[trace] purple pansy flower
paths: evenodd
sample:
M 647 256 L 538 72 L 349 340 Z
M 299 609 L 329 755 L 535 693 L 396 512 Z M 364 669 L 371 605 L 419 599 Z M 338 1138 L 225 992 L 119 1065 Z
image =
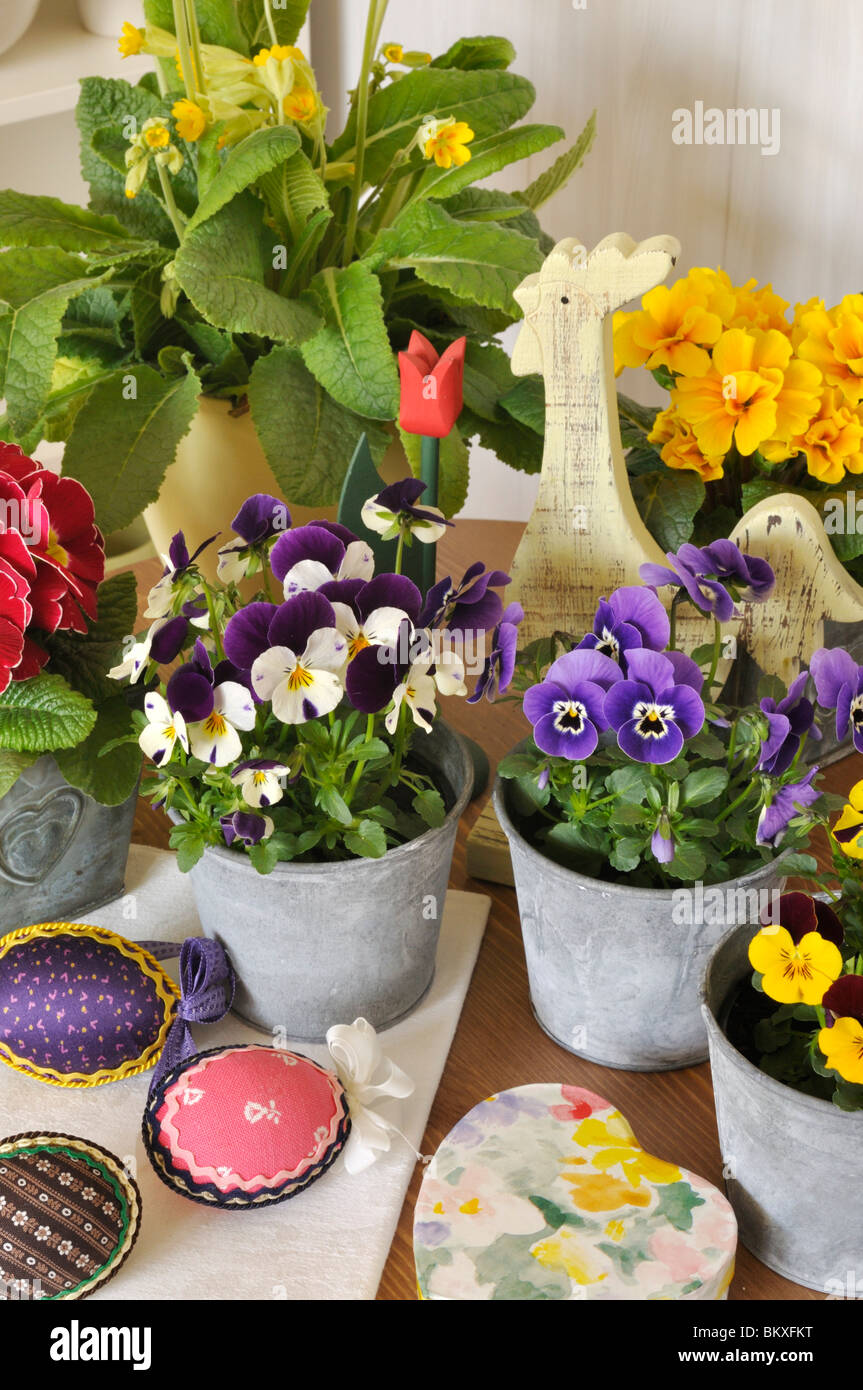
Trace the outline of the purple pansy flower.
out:
M 317 592 L 300 592 L 274 610 L 267 621 L 265 634 L 260 631 L 267 614 L 255 613 L 251 622 L 239 627 L 231 647 L 247 657 L 262 638 L 265 644 L 253 660 L 251 670 L 252 688 L 260 699 L 271 701 L 274 715 L 283 723 L 300 724 L 330 712 L 338 706 L 344 693 L 340 675 L 347 659 L 347 642 L 336 627 L 336 615 L 332 604 Z M 226 628 L 225 645 L 229 658 L 235 659 L 228 645 L 228 634 L 232 625 L 246 618 L 250 611 L 269 606 L 252 604 L 234 616 Z
M 170 542 L 168 557 L 163 557 L 164 567 L 162 576 L 148 593 L 148 605 L 144 615 L 148 618 L 157 618 L 165 616 L 170 609 L 173 599 L 173 587 L 194 564 L 198 557 L 217 537 L 218 532 L 206 540 L 190 555 L 183 531 L 178 531 Z
M 756 835 L 756 844 L 777 847 L 783 839 L 789 823 L 794 816 L 798 814 L 795 804 L 804 807 L 811 806 L 821 795 L 811 784 L 819 768 L 813 767 L 801 781 L 780 787 L 773 797 L 769 805 L 765 806 L 760 813 Z
M 216 767 L 224 767 L 234 762 L 243 750 L 238 730 L 249 732 L 255 725 L 255 703 L 246 684 L 233 678 L 233 666 L 221 662 L 214 672 L 209 654 L 202 641 L 197 639 L 191 659 L 172 674 L 167 686 L 166 695 L 171 710 L 180 715 L 185 722 L 192 754 Z
M 274 828 L 273 822 L 270 818 L 252 813 L 236 811 L 232 814 L 221 816 L 220 823 L 226 844 L 230 846 L 236 841 L 249 847 L 256 845 L 271 835 Z
M 290 526 L 290 514 L 284 503 L 272 495 L 260 493 L 246 499 L 232 522 L 232 530 L 237 538 L 219 549 L 218 574 L 224 583 L 238 582 L 245 576 L 248 553 L 254 545 L 261 544 Z
M 608 598 L 600 599 L 591 633 L 587 634 L 578 644 L 577 649 L 593 649 L 609 657 L 625 667 L 625 654 L 632 647 L 643 647 L 662 652 L 667 645 L 670 635 L 670 622 L 665 608 L 652 589 L 639 585 L 618 587 Z
M 810 665 L 816 687 L 818 703 L 823 709 L 836 709 L 836 736 L 842 741 L 847 735 L 850 726 L 855 750 L 863 753 L 863 668 L 857 664 L 848 652 L 840 648 L 831 649 L 821 648 L 813 654 Z
M 347 642 L 348 659 L 352 661 L 361 651 L 371 646 L 392 646 L 396 643 L 401 626 L 407 620 L 411 626 L 416 623 L 422 603 L 422 596 L 416 585 L 406 576 L 384 573 L 367 582 L 355 579 L 326 582 L 317 592 L 331 601 L 336 617 L 336 626 Z
M 428 485 L 419 479 L 411 477 L 387 486 L 363 504 L 361 515 L 364 524 L 371 530 L 381 535 L 386 539 L 395 539 L 402 531 L 409 531 L 421 543 L 432 543 L 440 539 L 445 533 L 445 528 L 455 523 L 446 519 L 440 509 L 431 505 L 422 507 L 416 505 Z
M 370 546 L 340 524 L 317 521 L 284 533 L 275 543 L 270 556 L 270 564 L 274 575 L 282 583 L 285 599 L 304 591 L 314 591 L 332 580 L 370 579 L 374 570 L 374 557 Z
M 590 756 L 597 746 L 599 733 L 608 728 L 608 720 L 604 712 L 604 704 L 610 687 L 621 680 L 620 669 L 610 658 L 594 651 L 576 650 L 565 654 L 552 664 L 542 682 L 531 687 L 525 693 L 523 705 L 525 714 L 533 726 L 534 741 L 543 752 L 573 760 L 582 760 Z
M 679 674 L 675 664 L 665 655 L 641 648 L 629 650 L 627 661 L 627 678 L 614 685 L 606 694 L 604 710 L 607 720 L 617 733 L 619 747 L 635 761 L 663 764 L 672 761 L 680 752 L 686 739 L 694 736 L 703 726 L 705 715 L 704 706 L 694 685 Z
M 175 659 L 186 642 L 189 625 L 188 619 L 182 616 L 178 616 L 154 625 L 149 648 L 149 658 L 159 664 L 168 664 Z
M 640 565 L 639 572 L 645 583 L 656 586 L 670 584 L 683 589 L 701 611 L 714 614 L 719 621 L 727 621 L 734 612 L 734 598 L 729 590 L 733 590 L 736 597 L 760 601 L 768 596 L 775 584 L 775 575 L 770 565 L 761 558 L 744 554 L 731 540 L 720 539 L 701 549 L 690 543 L 683 544 L 676 553 L 667 553 L 670 568 L 650 562 Z
M 467 703 L 476 703 L 485 695 L 489 701 L 494 701 L 497 695 L 505 693 L 511 683 L 515 668 L 518 638 L 518 628 L 524 617 L 523 606 L 514 602 L 505 609 L 492 637 L 490 653 L 486 657 L 483 669 L 473 692 L 468 698 Z
M 420 627 L 438 627 L 446 624 L 450 631 L 484 632 L 495 627 L 502 619 L 503 605 L 500 596 L 490 590 L 510 584 L 510 576 L 501 571 L 486 571 L 482 562 L 476 562 L 468 568 L 459 584 L 454 587 L 450 577 L 440 580 L 429 590 L 419 622 Z
M 803 738 L 807 734 L 819 740 L 821 731 L 814 725 L 814 706 L 802 695 L 808 680 L 808 671 L 802 671 L 791 685 L 786 696 L 777 703 L 772 697 L 763 698 L 760 703 L 761 711 L 767 716 L 768 736 L 762 741 L 758 763 L 759 770 L 780 777 L 793 763 Z

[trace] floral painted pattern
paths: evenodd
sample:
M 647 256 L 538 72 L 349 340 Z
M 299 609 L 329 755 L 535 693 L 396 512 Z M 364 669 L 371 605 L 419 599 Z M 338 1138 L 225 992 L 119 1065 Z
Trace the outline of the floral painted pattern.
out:
M 733 1273 L 737 1231 L 731 1206 L 712 1185 L 674 1164 L 644 1152 L 625 1118 L 605 1099 L 583 1088 L 561 1085 L 531 1085 L 504 1091 L 479 1104 L 451 1130 L 426 1171 L 416 1206 L 414 1240 L 420 1297 L 424 1299 L 474 1300 L 660 1300 L 725 1298 Z

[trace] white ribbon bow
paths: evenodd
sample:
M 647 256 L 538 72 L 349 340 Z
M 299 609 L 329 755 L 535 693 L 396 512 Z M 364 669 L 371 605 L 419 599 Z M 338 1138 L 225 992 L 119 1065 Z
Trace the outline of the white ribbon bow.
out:
M 377 1103 L 388 1098 L 405 1098 L 415 1090 L 414 1082 L 384 1054 L 374 1028 L 364 1018 L 357 1018 L 352 1025 L 337 1025 L 327 1030 L 326 1041 L 338 1075 L 347 1095 L 351 1120 L 351 1135 L 344 1154 L 345 1168 L 353 1176 L 376 1162 L 379 1153 L 390 1151 L 392 1134 L 405 1138 L 397 1127 L 376 1109 Z

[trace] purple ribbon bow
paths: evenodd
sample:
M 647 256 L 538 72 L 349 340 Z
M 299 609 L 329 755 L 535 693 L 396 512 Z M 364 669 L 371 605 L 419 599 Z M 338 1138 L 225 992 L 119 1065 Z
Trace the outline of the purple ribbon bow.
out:
M 223 946 L 207 937 L 186 938 L 180 952 L 180 978 L 181 996 L 174 1021 L 155 1069 L 150 1088 L 151 1095 L 168 1071 L 198 1052 L 189 1025 L 193 1023 L 217 1023 L 231 1010 L 236 984 L 235 974 Z

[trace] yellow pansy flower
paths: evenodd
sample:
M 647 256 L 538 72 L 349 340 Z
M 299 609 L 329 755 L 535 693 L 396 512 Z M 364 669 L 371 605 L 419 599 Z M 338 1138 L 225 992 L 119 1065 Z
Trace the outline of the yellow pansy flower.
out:
M 828 1066 L 838 1072 L 844 1080 L 857 1084 L 863 1084 L 863 1025 L 857 1018 L 841 1017 L 836 1019 L 832 1027 L 820 1029 L 818 1041 L 820 1048 L 825 1057 Z
M 825 992 L 841 973 L 843 966 L 842 956 L 837 946 L 816 932 L 808 932 L 796 943 L 787 928 L 772 924 L 762 928 L 749 944 L 749 958 L 754 970 L 762 976 L 762 988 L 769 997 L 783 1004 L 820 1004 Z
M 723 457 L 705 457 L 688 422 L 683 419 L 674 407 L 669 407 L 657 415 L 652 429 L 648 435 L 648 442 L 661 445 L 660 458 L 671 469 L 696 471 L 704 482 L 723 478 Z
M 118 40 L 118 49 L 123 58 L 136 55 L 141 53 L 145 37 L 143 30 L 126 21 L 123 24 L 121 33 Z
M 384 46 L 383 53 L 384 58 L 389 62 L 395 64 L 401 64 L 403 59 L 404 52 L 402 44 L 391 43 Z
M 184 97 L 176 102 L 172 108 L 172 115 L 175 121 L 178 135 L 187 142 L 196 142 L 204 132 L 207 126 L 207 115 L 200 106 Z
M 858 839 L 863 837 L 863 781 L 858 781 L 848 794 L 848 801 L 832 829 L 832 835 L 841 852 L 848 857 L 863 860 L 863 845 L 858 845 Z M 841 838 L 837 832 L 844 832 Z
M 467 146 L 475 137 L 474 131 L 464 122 L 450 118 L 428 121 L 421 127 L 416 138 L 426 160 L 434 159 L 435 164 L 446 171 L 453 166 L 461 167 L 471 159 L 471 153 Z
M 284 112 L 291 119 L 298 122 L 307 122 L 314 118 L 318 109 L 317 95 L 310 89 L 303 87 L 296 87 L 284 98 Z
M 735 327 L 725 331 L 713 349 L 711 371 L 701 378 L 679 378 L 671 394 L 672 402 L 693 429 L 700 447 L 706 456 L 725 456 L 734 442 L 741 455 L 751 455 L 763 441 L 775 436 L 777 415 L 776 398 L 781 388 L 791 351 L 789 340 L 775 330 L 746 332 Z
M 616 360 L 625 367 L 647 366 L 649 371 L 664 366 L 672 373 L 696 377 L 704 375 L 710 368 L 710 354 L 706 349 L 716 343 L 723 331 L 720 317 L 707 309 L 705 297 L 697 292 L 685 278 L 671 286 L 659 285 L 643 297 L 641 312 L 615 315 L 614 342 Z
M 848 471 L 855 474 L 863 472 L 863 420 L 859 411 L 849 405 L 838 388 L 829 388 L 823 391 L 819 410 L 803 434 L 796 441 L 799 450 L 806 455 L 808 473 L 829 485 L 841 482 Z
M 820 369 L 828 385 L 838 387 L 847 403 L 856 407 L 863 399 L 863 294 L 848 294 L 833 308 L 827 311 L 821 302 L 799 315 L 798 329 L 801 335 L 797 351 L 801 358 L 812 363 Z

